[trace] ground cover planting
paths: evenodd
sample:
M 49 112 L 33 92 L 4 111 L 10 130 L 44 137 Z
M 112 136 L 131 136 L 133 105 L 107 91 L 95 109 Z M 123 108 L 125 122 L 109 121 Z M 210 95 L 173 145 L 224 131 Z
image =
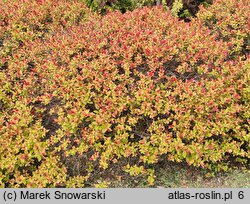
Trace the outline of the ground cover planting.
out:
M 249 48 L 249 6 L 247 0 L 234 1 L 217 0 L 209 7 L 201 6 L 196 17 L 187 22 L 183 21 L 161 6 L 144 7 L 122 13 L 116 10 L 103 15 L 92 11 L 86 6 L 84 1 L 77 0 L 67 1 L 38 0 L 6 1 L 0 0 L 0 187 L 82 187 L 87 185 L 94 186 L 96 181 L 95 177 L 98 172 L 115 171 L 118 177 L 125 174 L 131 178 L 141 176 L 146 178 L 148 187 L 155 184 L 155 166 L 162 162 L 169 161 L 207 170 L 211 174 L 227 171 L 234 167 L 249 168 L 250 149 L 249 144 L 250 93 L 249 84 L 250 77 Z

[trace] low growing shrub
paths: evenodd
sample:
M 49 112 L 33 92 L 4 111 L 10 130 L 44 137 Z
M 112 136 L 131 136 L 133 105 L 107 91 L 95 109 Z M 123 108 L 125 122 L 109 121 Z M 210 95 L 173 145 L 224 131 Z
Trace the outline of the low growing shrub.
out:
M 143 175 L 148 176 L 148 182 L 151 186 L 154 181 L 154 165 L 160 161 L 169 160 L 208 169 L 213 172 L 226 171 L 233 161 L 245 165 L 249 160 L 250 153 L 249 144 L 249 97 L 249 54 L 244 58 L 240 56 L 230 57 L 231 42 L 219 38 L 217 33 L 206 27 L 203 20 L 192 21 L 187 23 L 180 21 L 161 7 L 139 9 L 123 14 L 117 11 L 109 13 L 102 18 L 94 17 L 80 24 L 74 23 L 69 26 L 50 25 L 51 32 L 44 38 L 23 41 L 22 46 L 8 54 L 2 54 L 6 47 L 1 48 L 2 64 L 0 71 L 0 153 L 0 183 L 2 187 L 81 187 L 98 171 L 109 169 L 112 164 L 120 164 L 123 170 L 132 176 Z M 75 167 L 74 162 L 78 162 L 81 167 Z M 9 24 L 2 27 L 9 28 Z M 9 40 L 14 38 L 11 34 Z

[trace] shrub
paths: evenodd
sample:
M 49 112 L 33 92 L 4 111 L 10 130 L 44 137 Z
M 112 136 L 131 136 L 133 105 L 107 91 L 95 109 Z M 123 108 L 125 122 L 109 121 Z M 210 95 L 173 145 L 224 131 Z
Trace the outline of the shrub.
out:
M 249 55 L 244 59 L 240 57 L 236 59 L 229 57 L 230 42 L 222 40 L 199 20 L 186 23 L 177 19 L 160 7 L 138 9 L 122 14 L 118 11 L 109 13 L 102 18 L 96 17 L 90 18 L 83 23 L 66 26 L 51 25 L 51 30 L 45 38 L 24 41 L 22 45 L 4 57 L 0 74 L 0 137 L 1 185 L 9 187 L 35 187 L 82 186 L 95 172 L 109 169 L 111 164 L 120 164 L 125 171 L 133 176 L 141 174 L 148 176 L 149 185 L 154 183 L 154 164 L 160 161 L 170 160 L 216 171 L 227 170 L 231 160 L 244 164 L 249 160 L 249 75 Z M 81 160 L 82 169 L 73 170 L 73 161 Z

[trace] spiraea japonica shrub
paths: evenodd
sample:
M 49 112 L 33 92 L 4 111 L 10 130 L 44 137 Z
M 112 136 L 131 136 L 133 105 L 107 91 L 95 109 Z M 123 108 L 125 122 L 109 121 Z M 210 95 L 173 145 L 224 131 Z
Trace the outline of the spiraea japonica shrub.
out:
M 154 164 L 160 161 L 169 160 L 216 171 L 227 170 L 231 161 L 246 164 L 249 159 L 249 76 L 249 55 L 244 58 L 240 56 L 230 57 L 231 42 L 221 39 L 218 34 L 205 26 L 203 19 L 185 23 L 160 7 L 138 9 L 125 14 L 113 12 L 101 17 L 88 18 L 84 23 L 74 23 L 67 26 L 50 24 L 46 36 L 24 41 L 17 49 L 3 55 L 3 65 L 0 72 L 0 114 L 1 155 L 0 177 L 2 186 L 15 187 L 33 187 L 82 186 L 97 171 L 104 171 L 114 164 L 120 164 L 125 172 L 133 176 L 141 174 L 147 176 L 150 185 L 154 180 Z M 8 39 L 13 39 L 11 34 Z

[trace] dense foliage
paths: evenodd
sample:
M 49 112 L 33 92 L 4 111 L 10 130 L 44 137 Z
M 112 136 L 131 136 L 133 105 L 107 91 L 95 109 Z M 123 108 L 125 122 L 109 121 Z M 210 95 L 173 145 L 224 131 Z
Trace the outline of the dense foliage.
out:
M 82 1 L 50 0 L 38 0 L 6 1 L 0 0 L 0 180 L 0 186 L 5 187 L 81 187 L 97 171 L 107 169 L 113 164 L 120 164 L 125 172 L 133 176 L 140 174 L 147 176 L 149 185 L 154 183 L 154 164 L 160 161 L 169 160 L 216 171 L 228 170 L 231 161 L 244 165 L 249 161 L 250 154 L 249 141 L 250 95 L 249 82 L 250 78 L 249 47 L 249 20 L 247 0 L 234 1 L 218 0 L 210 8 L 202 8 L 197 17 L 189 22 L 181 21 L 161 7 L 142 8 L 123 14 L 117 11 L 111 12 L 102 17 L 90 12 Z M 75 167 L 73 162 L 80 158 L 82 167 Z
M 236 1 L 232 0 L 226 1 L 221 0 L 217 0 L 211 7 L 207 8 L 201 7 L 201 11 L 198 13 L 198 17 L 203 23 L 207 27 L 214 32 L 218 33 L 218 38 L 231 43 L 229 48 L 230 52 L 230 57 L 240 55 L 245 55 L 249 54 L 250 37 L 249 28 L 250 28 L 249 21 L 249 17 L 248 15 L 250 6 L 248 0 L 242 0 Z
M 166 9 L 170 9 L 175 16 L 179 16 L 179 17 L 187 19 L 190 17 L 195 15 L 198 10 L 198 7 L 200 4 L 207 5 L 212 3 L 212 0 L 83 0 L 86 4 L 87 6 L 96 11 L 100 11 L 102 13 L 106 13 L 106 11 L 111 9 L 112 10 L 116 9 L 122 11 L 120 12 L 131 11 L 137 8 L 141 8 L 145 6 L 163 5 Z

